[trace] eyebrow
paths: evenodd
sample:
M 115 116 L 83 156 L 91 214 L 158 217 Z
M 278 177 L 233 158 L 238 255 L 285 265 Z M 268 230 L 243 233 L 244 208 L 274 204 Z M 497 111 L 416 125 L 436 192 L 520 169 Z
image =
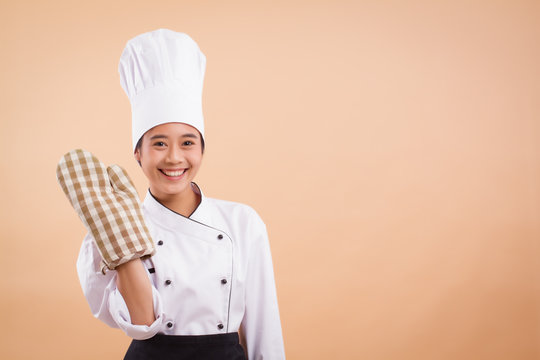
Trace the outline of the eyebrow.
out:
M 156 134 L 150 138 L 150 140 L 159 139 L 168 139 L 168 136 L 163 134 Z M 192 133 L 185 133 L 187 134 L 183 134 L 181 137 L 187 138 L 191 138 L 198 139 L 198 137 L 196 134 Z

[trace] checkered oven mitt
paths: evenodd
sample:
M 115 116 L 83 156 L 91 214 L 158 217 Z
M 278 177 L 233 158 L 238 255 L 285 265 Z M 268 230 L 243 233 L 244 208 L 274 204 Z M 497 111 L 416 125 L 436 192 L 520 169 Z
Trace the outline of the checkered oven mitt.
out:
M 102 272 L 105 273 L 106 267 L 111 270 L 124 263 L 140 257 L 154 255 L 155 247 L 143 218 L 138 196 L 135 188 L 126 171 L 118 165 L 114 165 L 107 167 L 88 151 L 77 149 L 69 152 L 63 156 L 58 164 L 56 171 L 59 184 L 86 227 L 92 234 L 103 260 Z

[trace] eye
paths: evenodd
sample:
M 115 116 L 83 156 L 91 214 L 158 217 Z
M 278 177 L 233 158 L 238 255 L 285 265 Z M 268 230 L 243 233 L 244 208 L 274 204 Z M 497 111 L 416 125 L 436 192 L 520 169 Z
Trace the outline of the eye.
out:
M 153 144 L 155 146 L 161 147 L 165 146 L 165 143 L 162 141 L 158 141 Z
M 191 141 L 188 140 L 184 142 L 183 145 L 185 146 L 189 146 L 195 144 Z

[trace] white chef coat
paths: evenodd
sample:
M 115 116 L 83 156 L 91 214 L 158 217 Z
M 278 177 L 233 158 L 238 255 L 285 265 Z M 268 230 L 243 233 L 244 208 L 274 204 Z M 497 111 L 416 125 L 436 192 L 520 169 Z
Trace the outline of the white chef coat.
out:
M 112 327 L 119 328 L 134 339 L 147 339 L 158 333 L 169 335 L 204 335 L 236 332 L 241 328 L 249 359 L 285 359 L 284 349 L 270 249 L 265 224 L 252 208 L 243 204 L 205 197 L 198 187 L 193 184 L 201 196 L 201 203 L 189 218 L 176 213 L 159 203 L 148 190 L 142 206 L 143 216 L 156 245 L 156 254 L 143 262 L 148 271 L 152 286 L 155 320 L 150 326 L 131 324 L 129 312 L 122 296 L 116 286 L 116 271 L 108 271 L 105 275 L 101 273 L 101 257 L 90 233 L 84 238 L 77 264 L 78 276 L 93 315 Z

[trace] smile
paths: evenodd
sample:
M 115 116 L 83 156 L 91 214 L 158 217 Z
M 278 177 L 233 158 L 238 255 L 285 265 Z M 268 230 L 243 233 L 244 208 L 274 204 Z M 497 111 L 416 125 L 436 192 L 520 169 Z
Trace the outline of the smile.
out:
M 168 170 L 160 169 L 161 172 L 165 175 L 169 177 L 178 177 L 183 175 L 187 169 L 177 170 Z

